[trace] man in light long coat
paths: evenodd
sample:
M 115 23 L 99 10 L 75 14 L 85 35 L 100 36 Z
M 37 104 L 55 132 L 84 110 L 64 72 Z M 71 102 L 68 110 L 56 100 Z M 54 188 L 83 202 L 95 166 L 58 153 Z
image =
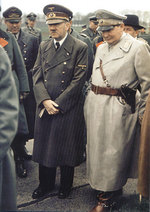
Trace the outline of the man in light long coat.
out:
M 85 104 L 85 116 L 87 128 L 87 166 L 89 182 L 92 188 L 101 191 L 99 197 L 99 205 L 95 207 L 92 211 L 106 211 L 106 208 L 110 208 L 114 202 L 114 197 L 122 193 L 122 188 L 126 183 L 130 173 L 129 172 L 131 161 L 131 157 L 133 153 L 133 148 L 134 140 L 138 123 L 138 118 L 142 118 L 145 108 L 145 104 L 150 86 L 150 50 L 148 45 L 133 38 L 129 35 L 123 32 L 124 27 L 123 20 L 127 17 L 118 15 L 101 9 L 96 15 L 100 19 L 99 24 L 101 28 L 103 38 L 105 42 L 98 47 L 92 73 L 92 88 L 87 97 Z M 126 84 L 129 90 L 132 89 L 132 92 L 136 91 L 139 84 L 141 85 L 141 93 L 140 100 L 136 99 L 136 105 L 139 106 L 134 109 L 134 104 L 127 104 L 120 90 L 121 86 Z M 133 102 L 134 97 L 133 95 L 132 100 Z
M 11 69 L 11 66 L 8 57 L 5 52 L 3 48 L 0 45 L 0 211 L 15 211 L 17 210 L 16 203 L 16 186 L 15 179 L 16 181 L 14 160 L 12 154 L 10 150 L 10 145 L 14 137 L 17 130 L 18 118 L 18 99 L 17 92 L 16 88 Z

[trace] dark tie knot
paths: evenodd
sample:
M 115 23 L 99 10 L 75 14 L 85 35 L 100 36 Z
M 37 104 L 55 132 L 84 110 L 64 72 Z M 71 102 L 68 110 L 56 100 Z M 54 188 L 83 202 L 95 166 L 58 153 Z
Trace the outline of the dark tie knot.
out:
M 56 50 L 60 47 L 60 43 L 58 42 L 56 42 Z

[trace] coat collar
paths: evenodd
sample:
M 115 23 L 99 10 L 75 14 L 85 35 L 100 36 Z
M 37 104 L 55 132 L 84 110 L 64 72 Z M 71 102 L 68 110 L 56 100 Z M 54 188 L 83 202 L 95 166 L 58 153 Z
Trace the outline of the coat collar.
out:
M 74 41 L 73 37 L 68 34 L 67 38 L 66 39 L 60 48 L 60 49 L 57 50 L 57 53 L 54 46 L 54 41 L 53 39 L 49 39 L 51 40 L 45 43 L 48 44 L 45 49 L 43 53 L 43 57 L 46 58 L 48 58 L 47 63 L 48 67 L 49 68 L 47 69 L 52 68 L 63 62 L 64 62 L 70 59 L 71 57 L 71 56 L 73 49 L 74 45 Z
M 124 33 L 122 38 L 118 44 L 115 45 L 117 46 L 112 47 L 112 51 L 111 48 L 109 51 L 109 47 L 108 44 L 103 44 L 106 45 L 107 45 L 107 49 L 106 47 L 103 49 L 102 50 L 103 54 L 102 52 L 102 58 L 101 58 L 103 62 L 103 65 L 113 60 L 114 60 L 124 57 L 124 53 L 127 53 L 130 49 L 134 41 L 134 37 L 133 39 L 130 35 Z M 104 56 L 107 54 L 107 57 Z

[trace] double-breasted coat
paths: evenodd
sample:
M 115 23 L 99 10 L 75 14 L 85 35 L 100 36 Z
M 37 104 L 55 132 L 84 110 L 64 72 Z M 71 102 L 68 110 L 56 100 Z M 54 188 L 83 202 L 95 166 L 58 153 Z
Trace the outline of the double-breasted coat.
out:
M 0 37 L 6 41 L 6 43 L 3 48 L 4 48 L 7 53 L 10 60 L 11 61 L 12 71 L 15 81 L 18 93 L 18 99 L 20 94 L 20 93 L 29 92 L 29 87 L 28 78 L 24 63 L 21 53 L 20 49 L 15 38 L 11 33 L 7 32 L 4 31 L 0 29 Z M 20 102 L 19 106 L 19 120 L 18 129 L 18 133 L 24 134 L 28 134 L 28 129 L 26 117 L 24 109 L 23 103 Z
M 136 133 L 138 117 L 143 115 L 146 100 L 150 86 L 150 51 L 149 46 L 131 37 L 130 35 L 123 33 L 123 34 L 119 42 L 111 47 L 106 43 L 101 44 L 97 49 L 96 56 L 93 68 L 92 79 L 92 83 L 97 86 L 106 87 L 106 85 L 103 80 L 100 70 L 100 60 L 102 60 L 103 71 L 108 81 L 112 88 L 119 89 L 121 85 L 126 84 L 133 89 L 137 89 L 138 84 L 141 83 L 141 93 L 139 103 L 137 98 L 137 102 L 136 112 L 132 114 L 130 106 L 122 101 L 121 97 L 106 95 L 96 94 L 92 91 L 90 91 L 86 99 L 84 108 L 85 110 L 85 116 L 87 128 L 87 166 L 89 182 L 92 188 L 104 191 L 113 191 L 122 188 L 125 184 L 129 175 L 129 170 L 132 163 L 133 146 L 138 147 L 134 144 L 134 140 Z M 136 161 L 138 163 L 138 156 Z
M 36 63 L 35 64 L 33 76 L 35 98 L 37 103 L 37 109 L 35 129 L 35 137 L 33 152 L 33 160 L 47 167 L 53 167 L 66 165 L 71 166 L 78 166 L 82 161 L 84 143 L 83 142 L 84 121 L 83 110 L 83 103 L 82 88 L 86 79 L 87 57 L 87 45 L 83 42 L 69 35 L 68 35 L 61 47 L 56 52 L 53 39 L 41 43 Z M 61 112 L 55 115 L 48 115 L 46 111 L 40 119 L 39 114 L 43 106 L 42 101 L 46 99 L 50 99 L 56 102 L 59 106 Z
M 30 139 L 34 137 L 34 130 L 35 118 L 36 104 L 34 95 L 33 90 L 33 86 L 32 73 L 33 67 L 35 63 L 37 56 L 39 45 L 37 38 L 27 33 L 22 30 L 21 29 L 19 35 L 18 40 L 17 40 L 22 54 L 27 72 L 28 76 L 30 91 L 29 95 L 25 98 L 24 103 L 25 110 L 28 126 L 29 133 L 28 138 L 30 138 Z
M 18 116 L 19 108 L 17 92 L 15 84 L 12 73 L 11 72 L 11 67 L 10 62 L 7 55 L 2 47 L 0 47 L 0 211 L 15 211 L 17 210 L 16 201 L 16 181 L 14 160 L 12 154 L 10 150 L 10 146 L 13 139 L 16 133 L 18 124 Z

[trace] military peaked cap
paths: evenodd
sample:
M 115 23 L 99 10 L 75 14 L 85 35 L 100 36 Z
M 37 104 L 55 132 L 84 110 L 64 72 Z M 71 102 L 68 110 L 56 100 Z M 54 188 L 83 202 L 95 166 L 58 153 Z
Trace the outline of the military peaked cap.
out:
M 123 19 L 124 21 L 127 17 L 125 16 L 116 14 L 106 10 L 100 9 L 102 10 L 98 10 L 96 13 L 96 16 L 99 21 L 100 30 L 103 31 L 105 31 L 110 30 L 114 28 L 114 26 L 119 25 L 123 23 Z
M 98 21 L 96 16 L 91 16 L 90 18 L 89 16 L 89 21 L 91 21 L 95 23 L 96 24 L 98 24 Z
M 35 21 L 35 20 L 37 16 L 35 13 L 32 12 L 28 14 L 27 17 L 29 20 L 34 21 Z
M 131 14 L 127 15 L 124 15 L 128 18 L 127 19 L 123 21 L 126 26 L 131 26 L 135 28 L 136 29 L 141 29 L 145 27 L 139 25 L 139 17 L 135 15 L 129 15 Z
M 3 16 L 5 19 L 6 20 L 12 23 L 19 22 L 21 20 L 22 12 L 21 10 L 16 7 L 11 7 L 9 8 L 3 12 Z
M 65 7 L 60 5 L 54 4 L 50 4 L 46 6 L 45 6 L 43 10 L 43 11 L 46 16 L 46 24 L 54 24 L 61 23 L 65 21 L 70 21 L 72 19 L 73 15 L 72 11 Z

